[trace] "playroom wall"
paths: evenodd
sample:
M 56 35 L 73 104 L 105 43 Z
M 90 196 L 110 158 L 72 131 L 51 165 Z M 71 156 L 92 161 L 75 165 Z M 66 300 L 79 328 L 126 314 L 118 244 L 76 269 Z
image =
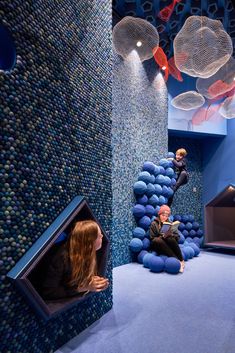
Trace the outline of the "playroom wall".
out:
M 137 181 L 138 175 L 141 170 L 144 161 L 151 161 L 157 163 L 161 158 L 165 157 L 168 150 L 167 111 L 167 89 L 162 75 L 158 70 L 155 63 L 150 60 L 142 64 L 137 57 L 133 57 L 130 62 L 124 61 L 121 57 L 114 54 L 113 75 L 113 90 L 112 95 L 113 99 L 112 122 L 112 152 L 113 156 L 112 171 L 113 203 L 113 222 L 112 226 L 113 240 L 113 267 L 131 262 L 131 258 L 128 246 L 132 236 L 132 230 L 136 226 L 131 210 L 135 203 L 133 191 L 133 184 Z
M 227 136 L 223 138 L 209 138 L 204 142 L 203 147 L 203 205 L 207 204 L 211 200 L 220 192 L 230 183 L 235 184 L 235 119 L 227 120 Z
M 12 35 L 16 46 L 17 62 L 15 68 L 9 72 L 0 72 L 1 119 L 3 123 L 3 140 L 1 175 L 2 186 L 1 195 L 2 206 L 1 215 L 1 303 L 0 352 L 29 352 L 42 353 L 53 352 L 100 317 L 112 307 L 112 285 L 106 292 L 97 294 L 81 304 L 47 322 L 38 317 L 6 277 L 7 273 L 40 236 L 74 196 L 81 195 L 86 197 L 92 210 L 109 236 L 111 235 L 112 202 L 111 171 L 111 4 L 109 0 L 97 1 L 92 0 L 82 1 L 69 0 L 59 1 L 42 1 L 17 0 L 13 1 L 1 1 L 1 20 L 3 25 L 8 28 Z M 107 275 L 111 281 L 111 259 L 109 259 Z

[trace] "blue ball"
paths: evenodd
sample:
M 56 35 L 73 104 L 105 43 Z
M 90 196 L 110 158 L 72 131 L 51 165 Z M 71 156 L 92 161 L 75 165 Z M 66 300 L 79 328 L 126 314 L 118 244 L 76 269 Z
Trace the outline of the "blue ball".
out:
M 159 165 L 163 167 L 164 169 L 168 168 L 169 165 L 169 161 L 166 159 L 164 158 L 159 161 Z
M 167 157 L 168 158 L 175 158 L 175 154 L 172 152 L 168 152 Z
M 189 236 L 193 238 L 194 237 L 196 236 L 196 231 L 193 229 L 192 228 L 189 232 Z
M 199 228 L 199 223 L 195 221 L 192 223 L 192 226 L 194 230 L 198 230 Z
M 195 254 L 194 255 L 194 256 L 198 256 L 200 252 L 200 248 L 193 242 L 189 244 L 190 248 L 191 246 L 192 248 L 193 249 Z
M 167 258 L 168 260 L 168 256 L 164 255 L 160 255 L 160 256 L 164 262 L 164 265 Z
M 164 184 L 168 186 L 172 185 L 171 184 L 171 179 L 167 176 L 165 176 L 164 179 Z
M 187 238 L 189 234 L 189 233 L 185 228 L 182 232 L 185 238 L 186 237 Z M 180 228 L 180 230 L 181 230 L 181 229 Z
M 195 238 L 194 236 L 193 241 L 198 247 L 200 247 L 200 238 L 196 237 Z
M 156 176 L 160 173 L 160 169 L 159 166 L 155 166 L 154 175 Z
M 155 215 L 156 217 L 155 208 L 151 205 L 146 205 L 145 208 L 145 214 L 151 218 L 151 217 Z
M 147 216 L 144 216 L 138 220 L 138 225 L 142 228 L 146 230 L 148 229 L 151 223 L 151 219 Z
M 149 267 L 149 262 L 150 260 L 154 255 L 150 253 L 148 253 L 144 255 L 143 259 L 143 263 L 144 267 L 150 268 Z
M 171 178 L 171 186 L 174 186 L 176 183 L 176 179 L 175 178 Z
M 180 231 L 186 230 L 185 229 L 185 224 L 181 222 L 178 228 Z
M 168 186 L 168 198 L 172 196 L 173 196 L 174 192 L 171 187 Z
M 163 166 L 159 166 L 160 174 L 165 175 L 165 168 Z
M 141 264 L 143 264 L 143 260 L 144 256 L 149 252 L 146 250 L 141 250 L 137 257 L 137 261 Z
M 129 246 L 131 251 L 134 252 L 138 252 L 142 250 L 143 246 L 143 245 L 142 241 L 138 238 L 133 238 L 130 242 Z
M 154 184 L 155 190 L 156 195 L 160 196 L 162 192 L 162 186 L 158 184 Z
M 156 206 L 155 210 L 156 214 L 157 216 L 160 209 L 160 206 Z
M 182 222 L 186 224 L 188 221 L 188 215 L 182 215 L 181 220 Z
M 137 199 L 137 203 L 145 206 L 148 202 L 148 198 L 144 193 L 144 195 L 138 198 Z
M 178 241 L 179 244 L 183 244 L 185 242 L 185 238 L 183 234 L 178 230 L 178 235 L 179 233 L 180 239 Z
M 167 203 L 166 200 L 166 198 L 165 197 L 161 195 L 160 197 L 159 195 L 159 205 L 163 205 Z
M 143 181 L 138 181 L 136 182 L 135 182 L 133 187 L 134 191 L 134 193 L 138 195 L 142 195 L 146 192 L 147 188 L 146 182 L 145 184 Z
M 142 167 L 143 171 L 146 171 L 150 173 L 151 174 L 153 174 L 155 170 L 155 166 L 156 168 L 155 164 L 149 161 L 146 161 L 145 163 L 144 161 L 143 168 Z
M 142 242 L 143 242 L 143 248 L 144 250 L 148 250 L 150 247 L 150 240 L 149 239 L 145 237 Z
M 138 181 L 142 181 L 146 183 L 146 184 L 150 183 L 154 183 L 155 179 L 155 177 L 148 172 L 146 171 L 144 171 L 140 173 L 138 177 Z
M 151 196 L 148 201 L 149 204 L 155 207 L 158 203 L 159 201 L 158 196 L 156 196 L 155 194 Z
M 194 216 L 191 214 L 189 214 L 188 217 L 188 221 L 192 223 L 193 221 L 194 223 Z
M 167 197 L 168 195 L 168 187 L 164 185 L 163 184 L 162 191 L 162 195 Z
M 133 237 L 136 238 L 142 239 L 144 238 L 146 233 L 145 230 L 139 227 L 136 227 L 133 231 Z
M 173 257 L 168 257 L 168 259 L 166 259 L 165 264 L 165 270 L 167 273 L 176 274 L 179 272 L 181 265 L 179 260 Z
M 197 229 L 197 237 L 199 237 L 199 238 L 203 236 L 203 232 L 200 228 L 198 231 Z
M 190 255 L 189 251 L 187 249 L 186 250 L 184 246 L 182 249 L 181 247 L 181 251 L 184 261 L 187 261 L 189 259 Z
M 171 178 L 172 178 L 174 174 L 174 170 L 172 168 L 168 167 L 166 170 L 166 176 L 170 177 Z
M 189 252 L 189 257 L 190 259 L 194 257 L 195 256 L 195 252 L 191 246 L 186 246 L 186 250 L 187 248 Z
M 186 240 L 187 240 L 188 244 L 189 243 L 193 242 L 193 240 L 189 235 Z
M 153 272 L 154 272 L 158 273 L 163 271 L 165 265 L 164 261 L 161 257 L 157 256 L 154 256 L 150 258 L 148 263 L 149 265 L 150 270 Z
M 132 213 L 134 217 L 139 218 L 143 217 L 145 214 L 145 206 L 138 204 L 136 204 L 132 209 Z
M 174 220 L 177 221 L 175 220 L 180 221 L 181 221 L 181 216 L 177 214 L 175 215 L 174 216 Z
M 165 181 L 165 179 L 164 175 L 160 174 L 158 176 L 157 174 L 156 180 L 156 184 L 164 185 Z
M 155 188 L 153 184 L 151 183 L 150 182 L 147 186 L 147 188 L 146 192 L 145 192 L 148 197 L 151 197 L 155 192 Z
M 185 225 L 185 227 L 189 232 L 192 228 L 192 223 L 191 222 L 187 222 Z

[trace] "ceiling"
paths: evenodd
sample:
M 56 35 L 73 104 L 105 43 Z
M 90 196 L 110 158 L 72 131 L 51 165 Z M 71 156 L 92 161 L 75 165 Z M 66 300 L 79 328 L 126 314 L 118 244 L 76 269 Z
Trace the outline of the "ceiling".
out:
M 182 27 L 185 21 L 189 16 L 196 15 L 201 15 L 206 16 L 212 19 L 216 19 L 221 21 L 225 29 L 232 39 L 233 43 L 233 49 L 235 46 L 235 0 L 183 0 L 177 3 L 168 22 L 161 20 L 157 15 L 162 9 L 171 4 L 174 0 L 112 0 L 113 12 L 113 25 L 120 21 L 123 17 L 128 16 L 138 17 L 148 21 L 157 28 L 159 34 L 160 40 L 159 44 L 169 59 L 173 54 L 173 40 Z

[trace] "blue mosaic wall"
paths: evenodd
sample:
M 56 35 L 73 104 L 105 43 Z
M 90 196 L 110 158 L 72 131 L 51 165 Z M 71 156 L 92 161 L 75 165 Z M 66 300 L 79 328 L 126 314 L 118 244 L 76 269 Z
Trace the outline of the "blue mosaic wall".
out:
M 15 43 L 17 56 L 15 68 L 10 72 L 0 72 L 1 119 L 3 123 L 3 129 L 0 176 L 2 184 L 1 195 L 2 202 L 0 232 L 1 297 L 0 314 L 2 320 L 0 330 L 1 341 L 0 352 L 22 353 L 27 352 L 42 353 L 52 352 L 76 335 L 110 309 L 112 305 L 111 287 L 103 293 L 98 294 L 47 323 L 38 317 L 8 280 L 6 274 L 70 201 L 75 195 L 82 195 L 86 197 L 94 213 L 109 236 L 111 235 L 112 198 L 111 177 L 111 24 L 111 5 L 108 0 L 79 2 L 75 0 L 53 1 L 8 0 L 2 1 L 1 20 L 3 25 L 11 31 Z M 108 276 L 111 282 L 111 260 L 108 262 Z
M 132 233 L 135 223 L 131 210 L 135 203 L 133 189 L 133 185 L 136 180 L 141 169 L 144 161 L 148 160 L 156 163 L 168 152 L 167 115 L 167 90 L 162 75 L 157 72 L 156 65 L 151 61 L 141 63 L 135 58 L 131 62 L 123 61 L 120 57 L 115 55 L 113 69 L 113 98 L 112 131 L 112 149 L 113 155 L 112 176 L 113 198 L 113 222 L 112 226 L 113 240 L 113 265 L 116 266 L 131 262 L 131 256 L 128 247 L 129 243 L 132 238 Z
M 202 144 L 199 139 L 195 139 L 185 138 L 181 137 L 169 136 L 169 151 L 174 152 L 181 147 L 186 149 L 188 153 L 187 158 L 187 165 L 189 173 L 189 180 L 187 184 L 178 189 L 174 196 L 174 198 L 171 209 L 172 209 L 172 214 L 190 214 L 194 215 L 196 221 L 202 223 L 202 152 L 201 148 Z

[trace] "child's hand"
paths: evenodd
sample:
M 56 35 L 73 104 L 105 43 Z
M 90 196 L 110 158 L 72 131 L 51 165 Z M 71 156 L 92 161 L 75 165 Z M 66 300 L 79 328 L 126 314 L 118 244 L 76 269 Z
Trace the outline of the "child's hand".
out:
M 93 276 L 92 280 L 91 281 L 88 286 L 88 290 L 92 292 L 99 292 L 104 290 L 107 289 L 107 288 L 109 284 L 108 279 L 98 276 Z

